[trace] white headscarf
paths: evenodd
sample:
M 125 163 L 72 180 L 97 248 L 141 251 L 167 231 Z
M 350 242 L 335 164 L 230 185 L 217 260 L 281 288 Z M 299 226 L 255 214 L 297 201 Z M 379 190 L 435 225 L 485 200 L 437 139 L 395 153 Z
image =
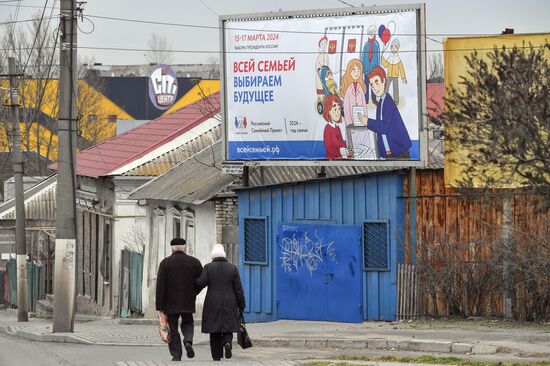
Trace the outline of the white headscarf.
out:
M 213 247 L 211 254 L 211 259 L 217 258 L 221 257 L 226 258 L 226 254 L 223 245 L 219 244 L 215 244 Z

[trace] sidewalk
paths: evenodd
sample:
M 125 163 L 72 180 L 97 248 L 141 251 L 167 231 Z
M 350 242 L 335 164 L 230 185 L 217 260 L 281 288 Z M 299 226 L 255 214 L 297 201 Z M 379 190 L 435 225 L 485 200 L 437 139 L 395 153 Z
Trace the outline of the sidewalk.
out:
M 447 354 L 462 354 L 487 355 L 499 353 L 513 355 L 517 357 L 550 358 L 550 324 L 544 325 L 497 321 L 461 320 L 423 320 L 408 322 L 369 322 L 358 324 L 296 321 L 282 320 L 277 322 L 248 324 L 247 328 L 255 346 L 260 347 L 315 349 L 392 350 Z M 17 323 L 15 316 L 5 311 L 0 311 L 0 331 L 35 341 L 77 343 L 95 345 L 165 346 L 158 337 L 157 328 L 154 322 L 143 321 L 133 324 L 117 319 L 102 319 L 75 323 L 75 333 L 52 333 L 52 320 L 31 318 L 28 323 Z M 200 333 L 200 325 L 196 323 L 195 336 L 195 344 L 207 344 L 208 335 Z

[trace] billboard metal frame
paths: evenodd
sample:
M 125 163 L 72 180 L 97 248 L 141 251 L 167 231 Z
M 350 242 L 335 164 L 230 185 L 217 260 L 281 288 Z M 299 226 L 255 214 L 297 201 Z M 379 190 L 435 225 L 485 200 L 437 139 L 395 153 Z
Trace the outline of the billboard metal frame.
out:
M 222 122 L 222 137 L 224 153 L 224 159 L 227 160 L 228 153 L 227 148 L 227 113 L 225 69 L 226 62 L 225 43 L 226 21 L 250 21 L 298 18 L 298 19 L 319 17 L 392 13 L 411 11 L 415 11 L 417 19 L 417 46 L 418 76 L 420 80 L 418 84 L 418 95 L 420 99 L 419 108 L 419 160 L 354 160 L 350 159 L 336 160 L 250 160 L 243 161 L 231 160 L 227 162 L 241 162 L 247 166 L 372 166 L 395 167 L 416 167 L 420 168 L 428 166 L 428 146 L 426 92 L 426 67 L 427 63 L 426 46 L 426 26 L 425 3 L 414 4 L 345 8 L 321 9 L 298 11 L 292 11 L 225 15 L 219 16 L 220 42 L 220 80 L 221 84 L 220 95 Z

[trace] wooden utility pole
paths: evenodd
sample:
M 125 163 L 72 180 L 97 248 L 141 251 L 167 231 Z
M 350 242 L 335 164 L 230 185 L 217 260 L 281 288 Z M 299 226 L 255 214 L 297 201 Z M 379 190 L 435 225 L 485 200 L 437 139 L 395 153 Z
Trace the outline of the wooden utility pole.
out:
M 15 238 L 16 242 L 17 282 L 17 312 L 18 322 L 28 322 L 27 284 L 27 252 L 26 247 L 25 224 L 24 190 L 23 181 L 23 160 L 21 146 L 21 135 L 19 125 L 19 115 L 18 78 L 16 63 L 14 57 L 8 57 L 8 68 L 10 83 L 10 103 L 12 127 L 12 159 L 14 176 L 15 194 L 16 232 Z
M 76 177 L 75 170 L 77 110 L 76 105 L 78 92 L 77 87 L 77 57 L 76 53 L 77 39 L 77 11 L 76 0 L 61 0 L 60 7 L 60 41 L 59 109 L 58 140 L 58 164 L 56 206 L 55 274 L 54 281 L 54 299 L 53 332 L 73 332 L 76 301 L 75 281 L 76 275 L 75 257 L 76 245 Z

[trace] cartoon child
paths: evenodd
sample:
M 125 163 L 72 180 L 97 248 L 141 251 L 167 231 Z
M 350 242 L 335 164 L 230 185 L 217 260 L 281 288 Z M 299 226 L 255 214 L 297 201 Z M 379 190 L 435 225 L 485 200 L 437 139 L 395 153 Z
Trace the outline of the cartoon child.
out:
M 330 94 L 325 98 L 324 104 L 323 117 L 327 123 L 324 129 L 323 139 L 326 150 L 326 160 L 342 159 L 346 159 L 348 154 L 345 141 L 343 140 L 341 131 L 339 125 L 341 122 L 341 108 L 339 103 L 339 99 L 336 95 Z
M 330 62 L 328 53 L 327 52 L 328 38 L 325 36 L 320 39 L 318 43 L 319 49 L 319 54 L 316 60 L 315 70 L 316 76 L 316 91 L 319 101 L 324 92 L 323 85 L 323 81 L 320 76 L 320 71 L 324 66 L 328 67 Z
M 379 158 L 410 159 L 409 149 L 412 144 L 408 132 L 398 109 L 393 99 L 387 92 L 387 78 L 386 73 L 383 68 L 379 66 L 374 68 L 368 75 L 371 88 L 375 94 L 379 98 L 376 110 L 376 118 L 372 119 L 361 115 L 359 117 L 362 123 L 366 125 L 369 130 L 377 133 L 377 140 L 378 154 Z
M 398 78 L 401 77 L 403 83 L 407 84 L 407 81 L 403 64 L 398 53 L 400 46 L 399 38 L 395 38 L 391 43 L 390 47 L 391 51 L 391 55 L 386 58 L 384 56 L 385 49 L 382 54 L 382 64 L 387 70 L 387 78 L 386 93 L 389 89 L 390 84 L 393 84 L 393 98 L 396 105 L 399 103 L 399 89 Z
M 334 81 L 332 72 L 329 67 L 325 66 L 323 66 L 320 72 L 320 76 L 323 81 L 324 81 L 326 89 L 330 94 L 338 95 L 338 87 L 336 82 Z

